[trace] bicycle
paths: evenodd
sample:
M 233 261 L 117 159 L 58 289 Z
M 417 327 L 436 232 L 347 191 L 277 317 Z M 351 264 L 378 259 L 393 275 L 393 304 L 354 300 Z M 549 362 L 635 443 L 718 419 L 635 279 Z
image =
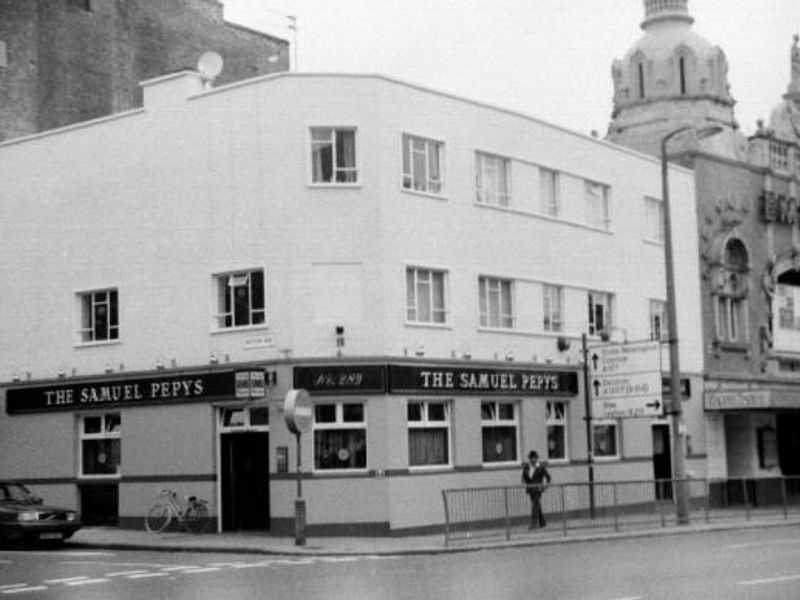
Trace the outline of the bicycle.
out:
M 200 499 L 195 496 L 188 496 L 182 499 L 178 497 L 177 493 L 169 489 L 165 489 L 160 492 L 159 498 L 149 510 L 145 520 L 145 528 L 150 533 L 158 534 L 166 530 L 175 518 L 185 531 L 197 534 L 203 533 L 208 527 L 210 522 L 207 501 Z

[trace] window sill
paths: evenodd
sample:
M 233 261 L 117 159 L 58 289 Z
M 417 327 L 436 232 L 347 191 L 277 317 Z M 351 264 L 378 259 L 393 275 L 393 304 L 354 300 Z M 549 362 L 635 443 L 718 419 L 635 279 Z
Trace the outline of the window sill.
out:
M 566 458 L 547 458 L 545 459 L 547 466 L 557 465 L 557 466 L 570 464 L 570 459 L 565 457 Z
M 445 472 L 454 470 L 452 465 L 408 465 L 409 473 L 416 473 Z
M 749 344 L 746 342 L 735 342 L 719 340 L 715 340 L 714 343 L 717 349 L 725 351 L 732 352 L 747 353 L 749 350 Z
M 436 200 L 446 201 L 450 200 L 446 195 L 429 192 L 401 187 L 401 191 L 407 194 L 424 197 Z
M 343 477 L 356 475 L 361 476 L 369 474 L 369 470 L 365 468 L 359 468 L 357 469 L 316 469 L 311 471 L 312 476 L 328 476 Z
M 247 333 L 271 331 L 271 326 L 264 324 L 262 325 L 256 325 L 246 326 L 215 329 L 211 329 L 210 333 L 213 335 L 236 333 Z
M 108 346 L 119 345 L 122 343 L 118 338 L 114 340 L 108 340 L 89 342 L 78 342 L 73 346 L 77 349 L 97 347 L 104 347 Z
M 448 330 L 452 330 L 452 325 L 448 323 L 419 322 L 413 321 L 406 321 L 405 324 L 406 327 L 417 328 L 429 329 Z
M 481 466 L 485 469 L 507 469 L 511 467 L 516 468 L 520 466 L 520 460 L 513 460 L 515 461 L 493 462 L 483 462 Z
M 621 460 L 621 456 L 593 456 L 593 461 L 596 462 L 617 462 Z
M 308 186 L 311 189 L 358 189 L 362 187 L 362 183 L 358 182 L 348 182 L 344 183 L 309 183 Z
M 658 246 L 659 247 L 663 247 L 664 245 L 664 241 L 653 238 L 643 238 L 643 242 L 648 245 Z
M 83 482 L 89 482 L 100 481 L 105 480 L 118 481 L 122 479 L 122 475 L 120 472 L 115 474 L 105 474 L 89 475 L 81 474 L 77 476 L 78 483 Z

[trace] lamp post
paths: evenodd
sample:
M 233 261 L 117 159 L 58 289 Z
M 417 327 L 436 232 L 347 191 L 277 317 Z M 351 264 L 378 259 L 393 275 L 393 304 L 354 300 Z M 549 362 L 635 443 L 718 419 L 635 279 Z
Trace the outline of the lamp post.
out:
M 663 207 L 665 235 L 665 259 L 667 302 L 667 319 L 669 339 L 670 373 L 670 403 L 671 436 L 673 477 L 675 484 L 676 521 L 680 525 L 689 523 L 689 503 L 688 490 L 686 485 L 685 448 L 683 441 L 682 416 L 678 338 L 672 226 L 669 193 L 667 150 L 667 144 L 674 136 L 692 129 L 699 140 L 714 135 L 723 129 L 718 126 L 709 126 L 698 129 L 691 125 L 686 125 L 671 131 L 662 138 L 660 145 Z

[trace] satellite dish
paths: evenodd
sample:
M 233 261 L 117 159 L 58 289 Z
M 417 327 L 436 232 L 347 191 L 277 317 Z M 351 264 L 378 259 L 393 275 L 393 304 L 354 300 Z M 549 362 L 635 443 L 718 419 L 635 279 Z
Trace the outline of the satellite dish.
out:
M 223 67 L 223 60 L 221 55 L 213 51 L 206 52 L 199 58 L 197 68 L 200 75 L 203 80 L 210 84 L 220 73 Z

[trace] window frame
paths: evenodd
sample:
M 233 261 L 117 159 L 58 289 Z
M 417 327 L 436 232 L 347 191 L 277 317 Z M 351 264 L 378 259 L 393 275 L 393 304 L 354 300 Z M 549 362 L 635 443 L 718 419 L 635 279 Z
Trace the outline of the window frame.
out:
M 78 478 L 82 480 L 101 479 L 120 479 L 122 475 L 121 445 L 122 441 L 122 413 L 118 411 L 110 411 L 108 412 L 79 414 L 77 419 L 78 435 Z M 84 442 L 100 441 L 107 441 L 112 442 L 117 440 L 119 458 L 114 473 L 86 473 L 84 470 L 86 454 L 84 448 Z M 100 432 L 86 433 L 86 425 L 87 419 L 100 419 Z M 117 420 L 118 426 L 114 429 L 109 430 L 108 419 L 114 416 Z
M 367 472 L 369 467 L 367 412 L 367 401 L 351 398 L 332 400 L 322 400 L 313 404 L 311 433 L 312 443 L 312 472 L 329 474 L 333 473 L 346 474 Z M 363 430 L 364 456 L 364 467 L 359 466 L 347 468 L 325 468 L 317 466 L 317 432 L 345 431 L 349 430 Z M 335 406 L 335 420 L 331 422 L 317 422 L 317 408 L 323 406 Z M 362 419 L 358 421 L 345 420 L 344 411 L 345 405 L 357 405 L 361 407 Z
M 563 333 L 565 328 L 564 317 L 564 286 L 548 284 L 542 284 L 542 301 L 543 319 L 542 324 L 544 332 L 553 333 Z M 553 307 L 554 302 L 556 306 L 554 311 Z
M 405 320 L 407 324 L 440 327 L 449 325 L 449 278 L 447 269 L 430 268 L 411 265 L 406 266 L 406 309 Z M 424 273 L 428 274 L 429 278 L 428 284 L 429 320 L 423 320 L 419 318 L 421 312 L 420 307 L 421 298 L 419 294 L 420 275 Z M 442 308 L 435 307 L 436 291 L 436 276 L 441 276 L 441 288 Z M 441 315 L 442 321 L 435 320 L 435 315 Z M 408 278 L 413 276 L 413 284 Z M 414 310 L 414 318 L 410 315 Z
M 478 279 L 479 309 L 479 326 L 484 329 L 511 330 L 516 329 L 516 317 L 515 310 L 516 304 L 514 279 L 485 275 L 480 275 Z M 497 324 L 492 324 L 490 320 L 491 314 L 491 300 L 492 294 L 497 294 L 498 299 L 497 316 Z M 508 304 L 509 312 L 503 312 Z
M 499 155 L 482 151 L 476 150 L 475 155 L 476 202 L 481 205 L 510 208 L 512 199 L 511 162 L 509 158 Z M 488 189 L 490 187 L 495 189 Z
M 224 332 L 263 328 L 267 328 L 267 277 L 266 270 L 260 267 L 223 272 L 212 275 L 214 298 L 214 310 L 212 318 L 212 332 Z M 243 286 L 242 277 L 246 277 L 248 304 L 247 313 L 248 323 L 236 324 L 237 316 L 235 290 Z M 262 305 L 258 307 L 254 305 L 253 274 L 260 274 L 261 285 L 260 294 Z M 254 322 L 258 314 L 262 315 L 260 321 Z M 230 302 L 230 307 L 226 311 L 226 302 Z M 230 318 L 230 324 L 225 323 Z
M 540 197 L 539 210 L 543 215 L 555 218 L 561 218 L 562 209 L 560 187 L 560 172 L 546 167 L 539 166 L 539 195 Z
M 747 343 L 747 324 L 746 297 L 736 297 L 729 295 L 722 294 L 717 296 L 714 304 L 715 312 L 715 331 L 718 341 L 733 343 Z
M 515 400 L 495 400 L 481 400 L 481 433 L 482 465 L 486 467 L 506 466 L 512 464 L 518 464 L 520 460 L 520 435 L 519 402 Z M 500 428 L 513 428 L 514 432 L 513 441 L 514 439 L 514 456 L 507 460 L 487 460 L 483 452 L 486 442 L 485 436 L 488 429 L 497 429 Z M 505 419 L 501 418 L 500 405 L 510 406 L 514 416 L 510 419 Z M 491 418 L 485 420 L 483 410 L 484 405 L 491 405 Z
M 603 292 L 595 290 L 588 290 L 587 295 L 588 307 L 589 311 L 588 316 L 587 331 L 589 335 L 599 336 L 603 331 L 611 328 L 613 324 L 613 295 L 607 292 Z M 603 320 L 603 326 L 598 328 L 597 323 L 597 307 L 601 305 L 604 309 Z M 598 298 L 602 298 L 604 302 L 598 302 L 594 300 Z
M 453 468 L 452 410 L 453 404 L 452 399 L 441 399 L 409 398 L 406 403 L 406 414 L 408 453 L 407 457 L 409 470 L 444 470 Z M 432 463 L 412 464 L 412 449 L 410 441 L 412 430 L 433 430 L 443 429 L 446 436 L 445 448 L 447 453 L 447 461 L 443 463 Z M 444 420 L 430 420 L 430 405 L 442 405 L 444 409 Z M 412 422 L 408 414 L 411 404 L 421 404 L 421 420 Z
M 120 328 L 119 291 L 117 287 L 109 287 L 76 292 L 80 326 L 77 332 L 78 346 L 85 346 L 120 343 Z M 98 338 L 97 333 L 98 326 L 96 310 L 102 306 L 107 306 L 107 314 L 105 330 L 106 337 Z M 106 300 L 102 301 L 97 298 L 101 294 L 106 296 Z
M 439 197 L 443 197 L 445 193 L 445 143 L 440 140 L 404 132 L 401 136 L 401 160 L 402 169 L 401 188 L 409 192 Z M 424 173 L 422 179 L 424 179 L 424 187 L 420 188 L 415 187 L 417 182 L 416 164 L 414 158 L 421 151 L 414 149 L 413 141 L 424 143 Z M 438 178 L 431 177 L 431 158 L 433 154 L 430 149 L 435 149 L 435 161 L 438 172 Z
M 569 403 L 565 401 L 559 401 L 554 400 L 546 402 L 546 415 L 545 419 L 548 444 L 547 445 L 547 460 L 550 462 L 564 463 L 569 462 L 569 438 L 568 413 Z M 560 428 L 562 431 L 564 456 L 559 457 L 555 457 L 550 454 L 550 428 Z M 561 418 L 555 409 L 556 405 L 562 405 Z
M 644 200 L 645 206 L 645 239 L 651 242 L 662 244 L 665 242 L 665 227 L 664 204 L 662 200 L 649 196 L 645 196 Z
M 219 429 L 220 433 L 224 433 L 244 431 L 263 431 L 268 432 L 270 423 L 268 403 L 256 404 L 228 406 L 223 406 L 219 407 L 218 416 Z M 243 417 L 242 424 L 230 425 L 225 425 L 225 414 L 230 411 L 242 411 Z M 253 424 L 252 412 L 266 410 L 268 417 L 267 424 L 257 423 Z
M 616 419 L 592 419 L 592 452 L 594 460 L 603 461 L 617 461 L 621 459 L 621 433 L 620 421 Z M 613 428 L 614 434 L 614 444 L 615 454 L 599 454 L 597 451 L 598 448 L 597 443 L 598 438 L 597 431 L 598 428 Z
M 611 213 L 611 187 L 607 184 L 592 180 L 584 179 L 584 199 L 585 223 L 590 227 L 600 230 L 607 231 L 611 229 L 612 216 Z M 602 190 L 602 195 L 597 195 L 592 192 L 596 189 Z
M 310 154 L 310 162 L 309 185 L 313 187 L 343 187 L 360 185 L 360 170 L 358 166 L 359 149 L 358 130 L 357 126 L 333 126 L 316 125 L 308 127 L 308 134 Z M 316 148 L 323 144 L 330 147 L 331 159 L 331 173 L 330 180 L 316 180 L 316 161 L 317 155 Z M 338 136 L 345 133 L 352 133 L 353 139 L 352 143 L 353 151 L 353 166 L 338 166 Z M 315 140 L 315 132 L 323 131 L 330 130 L 330 140 Z M 347 180 L 347 174 L 353 174 L 354 180 Z M 344 174 L 344 180 L 337 179 L 340 173 Z

